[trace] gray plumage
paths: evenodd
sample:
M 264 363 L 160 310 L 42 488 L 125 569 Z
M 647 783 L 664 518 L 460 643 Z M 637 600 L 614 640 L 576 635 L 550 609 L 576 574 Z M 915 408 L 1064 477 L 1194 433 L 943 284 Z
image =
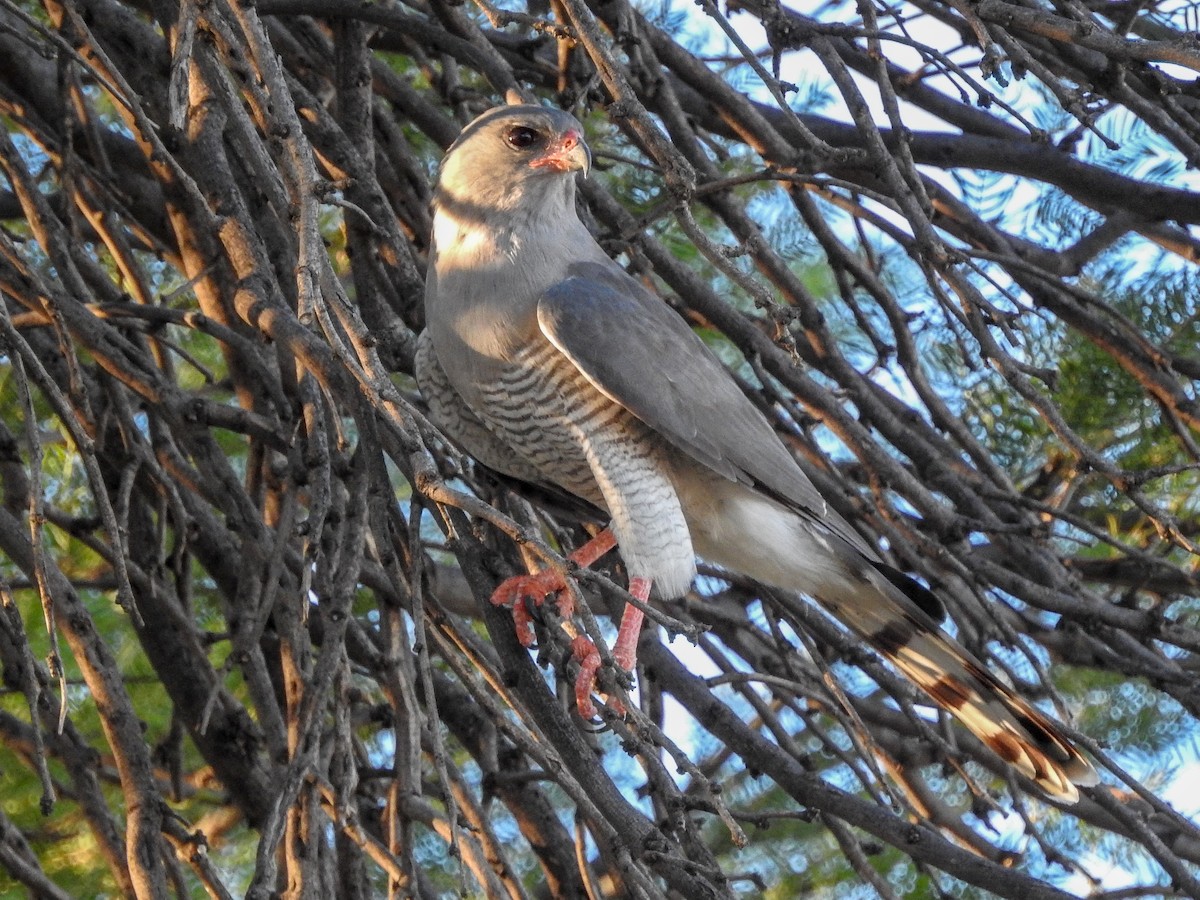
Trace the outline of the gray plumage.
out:
M 722 365 L 684 321 L 608 258 L 576 215 L 573 174 L 591 162 L 578 121 L 565 113 L 532 105 L 492 109 L 466 128 L 444 158 L 434 202 L 434 230 L 426 294 L 427 329 L 421 339 L 416 372 L 434 419 L 483 464 L 518 479 L 567 491 L 606 511 L 631 578 L 651 579 L 662 597 L 683 595 L 694 579 L 696 555 L 760 581 L 812 595 L 879 650 L 993 749 L 1050 793 L 1073 801 L 1076 783 L 1094 783 L 1093 769 L 1049 719 L 1015 695 L 937 627 L 943 607 L 929 591 L 884 564 L 875 550 L 824 501 L 773 431 Z

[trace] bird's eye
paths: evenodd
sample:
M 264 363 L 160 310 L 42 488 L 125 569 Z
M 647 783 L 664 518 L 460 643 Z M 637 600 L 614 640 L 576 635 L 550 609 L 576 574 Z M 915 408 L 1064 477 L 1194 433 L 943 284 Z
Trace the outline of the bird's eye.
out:
M 529 148 L 539 141 L 541 135 L 535 130 L 525 126 L 515 126 L 507 131 L 505 135 L 505 139 L 509 145 L 516 149 L 521 150 Z

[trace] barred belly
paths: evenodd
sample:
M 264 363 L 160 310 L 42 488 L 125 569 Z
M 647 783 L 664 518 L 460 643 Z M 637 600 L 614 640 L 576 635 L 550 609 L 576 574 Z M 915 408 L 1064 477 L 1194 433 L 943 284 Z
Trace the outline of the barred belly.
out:
M 675 597 L 685 593 L 695 575 L 695 560 L 690 535 L 670 473 L 671 448 L 631 413 L 599 391 L 572 363 L 548 342 L 539 342 L 524 349 L 495 383 L 482 387 L 483 406 L 476 411 L 489 429 L 552 483 L 609 511 L 621 554 L 631 576 L 651 578 L 660 596 Z

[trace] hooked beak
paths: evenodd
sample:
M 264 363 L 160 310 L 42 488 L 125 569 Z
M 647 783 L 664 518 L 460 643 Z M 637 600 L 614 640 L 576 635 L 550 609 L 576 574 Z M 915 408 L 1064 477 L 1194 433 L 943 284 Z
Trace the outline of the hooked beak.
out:
M 573 129 L 568 131 L 548 145 L 544 151 L 529 163 L 530 168 L 545 168 L 555 172 L 564 173 L 578 170 L 583 172 L 585 178 L 589 174 L 591 165 L 591 152 L 580 133 Z

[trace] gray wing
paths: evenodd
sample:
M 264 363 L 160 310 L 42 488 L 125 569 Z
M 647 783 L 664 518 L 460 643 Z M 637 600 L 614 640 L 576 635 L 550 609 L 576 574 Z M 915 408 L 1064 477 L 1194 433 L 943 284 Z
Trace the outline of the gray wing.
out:
M 750 484 L 837 537 L 933 620 L 942 621 L 947 613 L 938 597 L 915 580 L 883 562 L 877 551 L 834 510 L 828 508 L 823 498 L 792 457 L 760 411 L 746 397 L 720 361 L 681 318 L 618 267 L 592 263 L 571 265 L 568 277 L 545 292 L 538 305 L 538 323 L 549 340 L 604 394 L 624 407 L 685 454 L 730 480 Z
M 615 265 L 583 263 L 570 266 L 567 278 L 543 293 L 538 309 L 539 325 L 550 341 L 605 395 L 623 406 L 684 453 L 727 478 L 756 487 L 840 533 L 843 520 L 827 512 L 825 501 L 801 470 L 759 410 L 748 400 L 719 360 L 681 318 Z M 851 534 L 842 537 L 864 547 L 861 537 L 846 525 Z

